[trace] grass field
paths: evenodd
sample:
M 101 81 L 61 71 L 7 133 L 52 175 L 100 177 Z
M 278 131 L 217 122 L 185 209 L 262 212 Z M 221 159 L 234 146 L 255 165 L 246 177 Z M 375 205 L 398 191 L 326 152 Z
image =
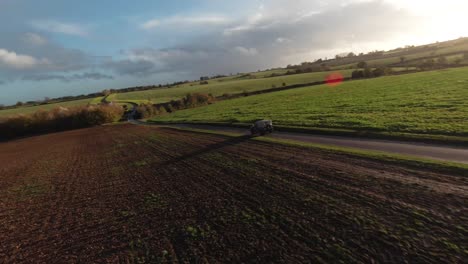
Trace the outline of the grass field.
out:
M 390 57 L 380 58 L 369 60 L 364 60 L 372 67 L 387 66 L 391 64 L 400 63 L 400 59 L 403 55 L 407 61 L 420 59 L 422 60 L 428 57 L 443 56 L 448 54 L 459 53 L 456 57 L 463 57 L 463 53 L 468 52 L 468 43 L 465 38 L 464 40 L 455 40 L 442 43 L 435 43 L 426 46 L 434 47 L 438 48 L 434 50 L 421 50 L 414 52 L 410 54 L 404 54 L 401 52 L 394 51 L 392 52 L 386 52 L 386 55 L 393 54 L 394 56 Z M 336 70 L 343 69 L 347 69 L 351 67 L 356 67 L 357 61 L 350 63 L 340 63 L 340 60 L 331 62 L 332 66 L 333 65 L 332 69 Z M 460 63 L 466 64 L 466 60 L 465 60 Z
M 462 263 L 468 249 L 464 242 L 468 232 L 467 220 L 468 184 L 466 178 L 454 173 L 444 173 L 433 169 L 412 167 L 313 148 L 259 141 L 246 137 L 231 137 L 125 124 L 91 128 L 28 138 L 0 144 L 0 259 L 6 263 L 27 263 L 32 259 L 40 263 L 265 263 Z
M 257 72 L 253 72 L 244 74 L 239 74 L 210 80 L 216 82 L 222 82 L 239 80 L 256 78 L 267 78 L 271 76 L 273 74 L 283 75 L 284 74 L 289 70 L 286 69 L 273 69 L 275 70 L 270 70 Z
M 175 99 L 179 99 L 190 93 L 203 93 L 207 94 L 211 93 L 215 96 L 219 96 L 226 93 L 233 94 L 237 94 L 246 91 L 248 92 L 269 89 L 274 85 L 280 88 L 283 84 L 290 85 L 323 81 L 330 72 L 318 72 L 316 73 L 311 73 L 265 78 L 258 79 L 238 80 L 233 79 L 229 81 L 210 80 L 208 85 L 201 85 L 197 84 L 193 86 L 187 85 L 183 85 L 179 87 L 167 88 L 151 90 L 125 93 L 113 94 L 108 97 L 108 101 L 119 100 L 117 101 L 149 100 L 155 103 L 163 103 Z M 340 71 L 346 77 L 351 76 L 351 70 Z
M 331 87 L 324 85 L 295 89 L 219 102 L 209 106 L 179 111 L 172 114 L 158 117 L 153 120 L 157 121 L 182 122 L 232 122 L 249 123 L 260 118 L 271 118 L 277 125 L 322 128 L 342 128 L 369 131 L 400 132 L 422 134 L 468 136 L 468 68 L 459 68 L 364 80 L 346 82 L 336 87 Z
M 98 104 L 102 98 L 103 97 L 97 97 L 95 98 L 89 99 L 85 99 L 69 101 L 57 103 L 45 104 L 46 105 L 31 106 L 15 108 L 12 109 L 0 110 L 0 117 L 5 117 L 20 114 L 31 114 L 39 110 L 50 110 L 52 109 L 60 106 L 65 107 L 70 107 L 91 104 Z

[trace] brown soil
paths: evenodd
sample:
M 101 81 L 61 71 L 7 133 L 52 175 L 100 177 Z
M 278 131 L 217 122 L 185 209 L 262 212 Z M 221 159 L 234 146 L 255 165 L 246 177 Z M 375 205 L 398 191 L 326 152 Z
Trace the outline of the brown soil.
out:
M 234 138 L 166 129 L 126 125 L 93 128 L 29 138 L 0 144 L 0 263 L 51 263 L 128 262 L 132 263 L 189 262 L 241 262 L 258 263 L 281 262 L 321 262 L 370 263 L 374 262 L 413 263 L 461 263 L 468 258 L 468 178 L 414 169 L 310 149 L 252 141 L 246 136 Z

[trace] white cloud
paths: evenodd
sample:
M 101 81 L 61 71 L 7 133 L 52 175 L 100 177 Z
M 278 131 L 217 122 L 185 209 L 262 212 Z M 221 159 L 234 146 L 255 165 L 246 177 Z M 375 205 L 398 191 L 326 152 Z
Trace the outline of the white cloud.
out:
M 148 30 L 153 29 L 157 27 L 161 24 L 159 20 L 155 19 L 151 20 L 150 20 L 146 22 L 141 25 L 142 28 Z
M 413 31 L 407 25 L 419 26 L 422 22 L 406 11 L 380 1 L 354 0 L 334 0 L 321 4 L 319 0 L 298 0 L 293 4 L 285 0 L 272 0 L 260 7 L 246 10 L 245 15 L 236 19 L 234 15 L 230 19 L 201 19 L 202 16 L 179 18 L 175 17 L 159 20 L 159 26 L 204 23 L 215 23 L 217 26 L 205 26 L 201 32 L 188 40 L 182 38 L 180 43 L 162 49 L 147 48 L 129 50 L 127 60 L 113 62 L 108 65 L 119 74 L 131 75 L 164 73 L 185 72 L 193 76 L 220 73 L 244 72 L 312 60 L 348 51 L 363 52 L 378 48 L 393 48 L 398 46 L 391 42 L 395 37 L 404 36 Z M 170 37 L 175 32 L 183 31 L 186 27 L 179 27 L 160 32 Z
M 238 46 L 234 48 L 234 50 L 242 55 L 247 56 L 253 56 L 258 54 L 258 50 L 254 48 L 247 48 L 240 46 Z
M 168 24 L 215 24 L 213 25 L 220 24 L 224 24 L 230 21 L 229 20 L 228 18 L 223 16 L 210 15 L 208 16 L 195 16 L 191 17 L 177 16 L 169 18 L 166 22 Z
M 4 65 L 11 68 L 18 69 L 25 69 L 32 68 L 40 64 L 45 64 L 49 63 L 45 59 L 39 60 L 31 56 L 27 55 L 18 54 L 14 52 L 3 49 L 0 49 L 0 65 Z
M 47 40 L 43 37 L 35 33 L 27 33 L 24 35 L 24 39 L 27 43 L 35 45 L 43 45 L 47 43 Z
M 265 18 L 263 12 L 264 7 L 263 6 L 259 9 L 262 10 L 258 12 L 247 18 L 245 22 L 239 25 L 225 29 L 223 33 L 225 35 L 230 35 L 236 32 L 246 31 L 251 29 L 257 26 L 257 24 L 263 20 Z
M 228 17 L 219 15 L 208 15 L 188 16 L 179 15 L 160 19 L 155 19 L 149 20 L 139 26 L 146 30 L 151 30 L 157 28 L 161 26 L 189 26 L 212 25 L 224 25 L 232 21 Z
M 293 41 L 287 38 L 280 37 L 276 39 L 276 43 L 282 44 L 285 43 L 289 43 Z
M 37 29 L 56 33 L 79 36 L 86 36 L 89 34 L 88 33 L 81 25 L 66 23 L 61 22 L 52 20 L 45 20 L 41 21 L 35 21 L 30 24 Z

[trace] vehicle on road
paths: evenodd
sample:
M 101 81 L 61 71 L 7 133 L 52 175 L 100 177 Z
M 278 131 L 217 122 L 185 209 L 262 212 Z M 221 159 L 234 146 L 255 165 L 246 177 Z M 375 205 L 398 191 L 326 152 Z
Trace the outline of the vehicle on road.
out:
M 271 120 L 258 120 L 252 125 L 250 129 L 251 135 L 255 135 L 257 134 L 264 135 L 267 133 L 272 133 L 273 131 L 273 125 Z

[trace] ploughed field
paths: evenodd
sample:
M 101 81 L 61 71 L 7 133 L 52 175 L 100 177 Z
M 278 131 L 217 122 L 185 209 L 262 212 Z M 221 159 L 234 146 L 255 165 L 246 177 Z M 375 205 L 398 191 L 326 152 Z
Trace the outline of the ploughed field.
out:
M 424 262 L 428 263 L 461 262 L 468 257 L 466 238 L 468 234 L 468 180 L 464 177 L 417 170 L 396 165 L 317 150 L 256 141 L 246 137 L 228 137 L 168 129 L 125 125 L 115 125 L 52 134 L 0 143 L 0 263 L 42 262 L 226 262 L 331 262 L 341 260 L 346 263 L 361 262 Z

